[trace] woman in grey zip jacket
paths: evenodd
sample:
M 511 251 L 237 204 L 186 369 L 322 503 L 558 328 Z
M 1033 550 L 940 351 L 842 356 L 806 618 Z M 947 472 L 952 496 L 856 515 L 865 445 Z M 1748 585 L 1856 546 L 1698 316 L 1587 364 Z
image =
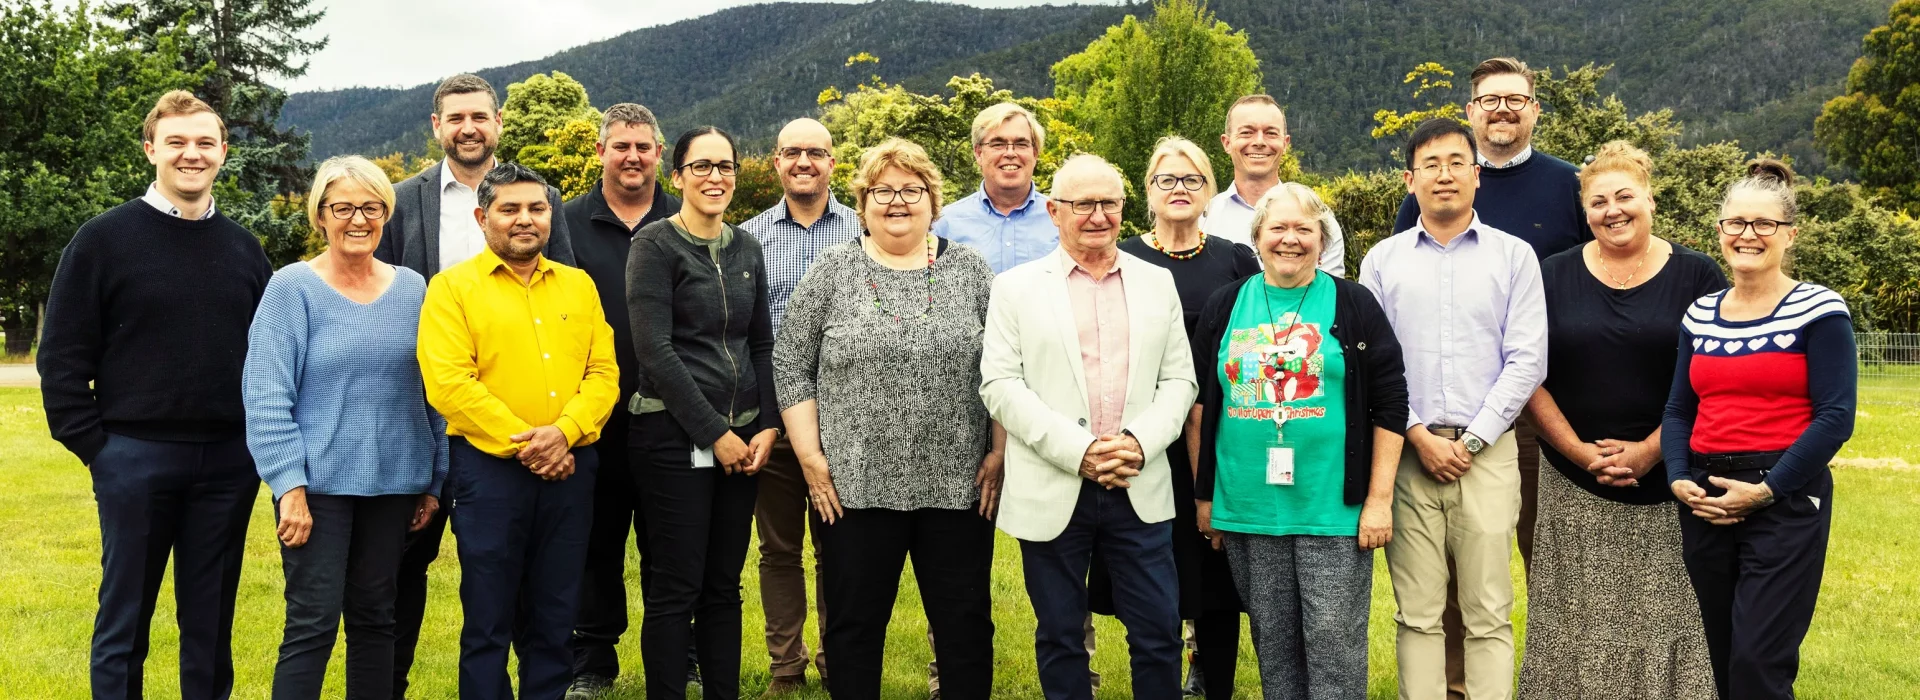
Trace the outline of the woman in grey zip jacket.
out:
M 757 495 L 756 477 L 781 429 L 772 371 L 773 337 L 762 251 L 755 238 L 722 221 L 734 191 L 738 163 L 732 136 L 711 125 L 682 133 L 673 146 L 671 178 L 684 197 L 681 212 L 636 231 L 627 262 L 627 298 L 639 374 L 636 393 L 627 398 L 633 416 L 629 437 L 632 471 L 643 504 L 652 580 L 646 591 L 641 643 L 649 700 L 684 699 L 690 634 L 696 637 L 705 699 L 737 700 L 742 627 L 740 585 Z

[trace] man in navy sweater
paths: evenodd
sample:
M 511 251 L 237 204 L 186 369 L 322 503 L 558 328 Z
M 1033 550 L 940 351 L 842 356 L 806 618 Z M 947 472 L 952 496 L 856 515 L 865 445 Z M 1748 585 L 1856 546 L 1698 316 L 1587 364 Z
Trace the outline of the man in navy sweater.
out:
M 232 625 L 249 517 L 261 484 L 245 441 L 241 381 L 251 319 L 273 270 L 254 235 L 215 209 L 211 191 L 227 152 L 227 127 L 209 105 L 183 90 L 161 96 L 143 124 L 144 149 L 157 174 L 145 195 L 100 214 L 81 227 L 64 250 L 50 290 L 37 362 L 51 435 L 88 466 L 101 522 L 103 568 L 90 656 L 91 692 L 95 699 L 141 698 L 152 615 L 170 556 L 173 560 L 180 657 L 180 697 L 184 700 L 225 699 L 233 690 Z
M 1472 96 L 1465 108 L 1474 132 L 1481 172 L 1474 210 L 1483 222 L 1528 242 L 1540 260 L 1593 239 L 1579 200 L 1578 167 L 1558 158 L 1534 150 L 1530 142 L 1542 107 L 1534 95 L 1534 74 L 1521 60 L 1499 56 L 1482 61 L 1470 74 Z M 1524 562 L 1530 572 L 1533 530 L 1536 514 L 1539 453 L 1533 428 L 1523 418 L 1515 427 L 1519 445 L 1522 503 L 1516 537 Z M 1444 620 L 1448 636 L 1448 673 L 1450 690 L 1464 688 L 1460 643 L 1462 631 L 1457 603 L 1450 593 Z M 1419 207 L 1410 193 L 1398 212 L 1394 231 L 1404 231 L 1418 224 Z

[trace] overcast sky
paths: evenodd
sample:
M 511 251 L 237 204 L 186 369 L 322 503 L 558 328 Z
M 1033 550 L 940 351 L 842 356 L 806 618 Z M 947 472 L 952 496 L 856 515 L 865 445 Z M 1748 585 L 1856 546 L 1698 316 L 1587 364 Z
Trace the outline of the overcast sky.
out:
M 541 58 L 572 47 L 647 27 L 709 14 L 723 8 L 757 3 L 761 0 L 379 0 L 321 0 L 314 5 L 326 9 L 326 17 L 316 26 L 316 34 L 331 37 L 328 47 L 311 57 L 308 75 L 282 84 L 291 92 L 359 86 L 412 86 L 459 72 Z M 1044 4 L 1035 0 L 955 0 L 963 4 L 986 7 L 1005 7 Z M 473 47 L 484 47 L 485 62 L 475 64 Z M 1116 0 L 1077 0 L 1081 3 L 1111 3 Z M 1053 4 L 1072 4 L 1075 0 L 1051 0 Z

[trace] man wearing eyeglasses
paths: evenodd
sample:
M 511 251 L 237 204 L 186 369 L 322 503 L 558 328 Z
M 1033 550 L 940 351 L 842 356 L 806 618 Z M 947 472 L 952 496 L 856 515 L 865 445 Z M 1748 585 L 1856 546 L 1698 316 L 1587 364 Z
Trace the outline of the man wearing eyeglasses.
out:
M 1498 57 L 1485 60 L 1470 73 L 1472 96 L 1465 108 L 1474 132 L 1482 176 L 1474 207 L 1481 220 L 1528 243 L 1539 260 L 1592 240 L 1579 200 L 1578 168 L 1568 162 L 1533 149 L 1530 141 L 1542 108 L 1534 93 L 1534 73 L 1518 58 Z M 1534 429 L 1523 420 L 1518 426 L 1522 503 L 1516 537 L 1525 567 L 1530 569 L 1537 496 L 1539 453 Z M 1396 220 L 1395 231 L 1405 231 L 1417 225 L 1421 210 L 1414 196 L 1405 197 Z M 1461 694 L 1461 651 L 1456 642 L 1449 641 L 1449 678 L 1456 697 Z M 1460 639 L 1459 610 L 1450 599 L 1446 620 L 1450 640 Z
M 1032 113 L 1015 103 L 1003 102 L 982 110 L 972 123 L 971 134 L 973 153 L 983 178 L 979 190 L 946 207 L 933 229 L 934 235 L 971 246 L 984 255 L 996 275 L 1050 253 L 1058 243 L 1058 233 L 1044 208 L 1045 199 L 1034 185 L 1033 176 L 1040 152 L 1044 149 L 1044 130 Z
M 984 338 L 981 395 L 990 413 L 1007 430 L 1006 485 L 996 525 L 1020 541 L 1025 583 L 1036 615 L 1035 646 L 1041 687 L 1047 700 L 1080 700 L 1093 695 L 1083 623 L 1088 610 L 1086 580 L 1096 546 L 1110 567 L 1117 617 L 1127 626 L 1134 698 L 1172 700 L 1180 697 L 1180 621 L 1172 539 L 1173 491 L 1165 450 L 1181 430 L 1198 391 L 1172 274 L 1116 248 L 1126 190 L 1120 172 L 1096 155 L 1078 155 L 1061 165 L 1046 208 L 1061 241 L 1054 252 L 1009 270 L 994 281 Z
M 603 168 L 602 178 L 593 188 L 563 205 L 561 219 L 574 235 L 573 245 L 579 266 L 592 278 L 604 309 L 616 310 L 605 317 L 613 332 L 622 398 L 635 392 L 639 375 L 626 303 L 626 265 L 632 236 L 639 228 L 679 212 L 681 201 L 666 192 L 657 179 L 664 139 L 656 117 L 643 105 L 621 102 L 606 109 L 595 149 Z M 643 595 L 651 578 L 646 573 L 650 562 L 644 517 L 640 517 L 637 490 L 628 468 L 628 430 L 631 418 L 626 401 L 617 402 L 600 440 L 592 446 L 599 458 L 599 473 L 594 485 L 594 512 L 581 587 L 579 613 L 571 637 L 574 677 L 566 698 L 591 698 L 611 689 L 620 669 L 616 645 L 629 626 L 625 574 L 627 536 L 632 532 L 639 557 Z
M 1201 226 L 1203 234 L 1217 236 L 1241 244 L 1251 245 L 1251 230 L 1256 212 L 1253 205 L 1268 191 L 1280 183 L 1280 165 L 1290 145 L 1284 112 L 1273 97 L 1263 94 L 1241 96 L 1229 109 L 1221 142 L 1233 165 L 1235 179 L 1209 201 Z M 1327 245 L 1322 250 L 1317 267 L 1335 276 L 1345 277 L 1345 236 L 1336 223 L 1328 231 Z
M 836 200 L 828 184 L 835 165 L 832 137 L 822 123 L 806 117 L 788 123 L 777 135 L 773 163 L 785 193 L 782 200 L 740 226 L 760 241 L 765 261 L 772 324 L 777 335 L 789 298 L 817 255 L 825 248 L 857 239 L 862 234 L 858 213 Z M 807 486 L 791 445 L 783 438 L 777 442 L 760 474 L 755 519 L 760 545 L 759 576 L 771 680 L 764 697 L 778 697 L 804 689 L 809 652 L 802 635 L 807 615 L 806 581 L 802 560 L 806 531 L 812 528 L 817 558 L 821 520 L 809 515 Z M 826 654 L 823 647 L 812 660 L 823 679 L 826 673 Z M 817 598 L 820 630 L 825 628 L 825 599 Z
M 1399 612 L 1396 616 L 1401 697 L 1411 700 L 1441 700 L 1447 697 L 1446 645 L 1456 635 L 1463 639 L 1465 696 L 1477 700 L 1500 700 L 1511 696 L 1514 663 L 1510 540 L 1520 505 L 1520 479 L 1516 439 L 1510 427 L 1545 375 L 1546 311 L 1539 264 L 1527 243 L 1490 225 L 1474 212 L 1480 172 L 1473 134 L 1456 120 L 1441 118 L 1420 123 L 1408 141 L 1404 180 L 1421 208 L 1415 226 L 1374 245 L 1363 260 L 1358 278 L 1379 300 L 1404 350 L 1410 407 L 1406 443 L 1395 481 L 1392 539 L 1386 553 Z M 1465 632 L 1443 632 L 1442 619 L 1450 589 L 1456 590 Z

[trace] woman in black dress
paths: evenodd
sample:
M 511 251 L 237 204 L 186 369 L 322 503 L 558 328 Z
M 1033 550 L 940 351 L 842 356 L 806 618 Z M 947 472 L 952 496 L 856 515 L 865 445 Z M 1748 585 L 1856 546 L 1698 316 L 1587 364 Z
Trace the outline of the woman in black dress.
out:
M 1672 381 L 1682 318 L 1695 299 L 1728 286 L 1717 264 L 1707 256 L 1653 236 L 1648 154 L 1622 141 L 1609 142 L 1580 173 L 1582 203 L 1596 240 L 1548 258 L 1541 264 L 1549 326 L 1548 376 L 1526 408 L 1540 432 L 1542 460 L 1533 566 L 1528 582 L 1527 650 L 1519 681 L 1519 698 L 1712 699 L 1715 694 L 1699 610 L 1670 603 L 1691 600 L 1691 587 L 1681 560 L 1681 534 L 1661 456 L 1661 421 Z
M 1215 290 L 1261 272 L 1260 263 L 1250 247 L 1201 232 L 1199 225 L 1204 209 L 1216 192 L 1211 165 L 1203 150 L 1186 138 L 1166 137 L 1157 144 L 1146 169 L 1144 189 L 1155 228 L 1150 233 L 1120 242 L 1120 250 L 1171 271 L 1181 302 L 1187 334 L 1191 338 L 1202 307 Z M 1167 453 L 1172 468 L 1176 513 L 1173 521 L 1176 565 L 1179 572 L 1181 617 L 1192 621 L 1190 670 L 1186 685 L 1188 692 L 1219 700 L 1232 697 L 1239 642 L 1242 608 L 1223 552 L 1212 548 L 1196 526 L 1193 481 L 1198 442 L 1183 438 L 1169 446 Z M 1103 614 L 1111 611 L 1111 592 L 1102 563 L 1097 556 L 1089 580 L 1090 607 Z M 1197 419 L 1190 417 L 1187 433 L 1197 433 Z

